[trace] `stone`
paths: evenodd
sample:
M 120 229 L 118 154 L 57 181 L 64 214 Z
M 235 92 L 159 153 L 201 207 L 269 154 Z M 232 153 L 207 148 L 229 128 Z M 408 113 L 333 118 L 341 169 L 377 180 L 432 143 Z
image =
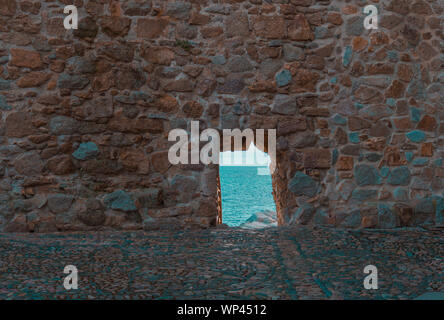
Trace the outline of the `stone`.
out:
M 13 112 L 8 114 L 5 120 L 5 136 L 15 138 L 20 138 L 28 136 L 36 133 L 37 131 L 32 122 L 32 117 L 30 113 L 26 112 Z
M 285 61 L 290 62 L 301 60 L 303 60 L 305 56 L 304 51 L 304 50 L 298 47 L 294 46 L 290 44 L 284 44 L 283 48 L 283 52 Z
M 337 170 L 342 171 L 352 170 L 354 166 L 354 161 L 353 157 L 347 156 L 340 156 L 336 166 L 337 166 Z
M 54 117 L 50 120 L 49 127 L 51 134 L 58 135 L 68 135 L 73 134 L 77 131 L 79 126 L 78 122 L 74 119 L 69 117 L 63 116 L 58 116 Z
M 28 232 L 27 221 L 26 215 L 24 214 L 19 214 L 15 216 L 9 222 L 5 227 L 3 231 L 8 232 L 21 233 Z
M 166 6 L 166 15 L 182 20 L 188 20 L 190 17 L 191 3 L 185 2 L 168 2 Z
M 426 138 L 426 134 L 423 131 L 419 130 L 414 130 L 406 134 L 406 137 L 411 141 L 417 143 L 423 142 Z
M 330 150 L 326 149 L 309 149 L 304 151 L 304 155 L 303 159 L 305 168 L 320 168 L 324 169 L 332 167 L 331 166 L 331 154 Z
M 89 83 L 89 79 L 85 76 L 77 75 L 61 74 L 58 79 L 57 84 L 57 86 L 61 89 L 80 90 L 86 87 Z
M 352 47 L 350 46 L 346 46 L 343 57 L 343 65 L 344 67 L 348 67 L 350 64 L 352 59 L 353 53 Z
M 355 200 L 362 201 L 373 199 L 373 200 L 377 198 L 378 194 L 378 190 L 366 189 L 356 189 L 354 190 L 353 190 L 351 198 Z
M 38 87 L 46 82 L 52 76 L 48 73 L 37 71 L 33 72 L 32 72 L 25 74 L 22 78 L 21 77 L 17 83 L 17 86 L 21 88 Z
M 32 176 L 37 175 L 42 173 L 44 166 L 44 164 L 39 154 L 35 151 L 31 151 L 22 154 L 17 157 L 13 163 L 15 170 L 20 174 L 26 176 Z
M 225 32 L 227 36 L 227 37 L 242 36 L 246 37 L 250 35 L 248 15 L 244 13 L 240 12 L 235 12 L 227 17 L 227 18 L 224 25 L 225 25 Z
M 78 25 L 78 29 L 73 31 L 74 36 L 81 38 L 87 41 L 91 41 L 92 42 L 97 35 L 99 28 L 94 19 L 93 18 L 88 16 L 79 20 Z
M 389 88 L 387 89 L 386 94 L 386 98 L 393 98 L 398 99 L 403 97 L 404 96 L 405 88 L 404 84 L 401 82 L 397 80 L 394 80 Z
M 425 131 L 434 132 L 438 125 L 437 122 L 435 118 L 429 115 L 424 115 L 420 122 L 418 123 L 417 128 L 417 129 Z
M 305 196 L 312 197 L 316 195 L 318 191 L 318 183 L 309 176 L 299 171 L 298 171 L 289 182 L 288 186 L 289 190 L 297 196 Z
M 379 227 L 384 228 L 395 228 L 396 226 L 396 216 L 393 210 L 386 204 L 382 203 L 378 204 L 378 223 Z
M 10 50 L 11 54 L 10 66 L 11 65 L 19 67 L 23 67 L 33 69 L 35 69 L 43 67 L 43 62 L 41 58 L 39 53 L 35 51 L 31 51 L 22 49 L 18 49 L 14 48 Z
M 73 156 L 75 158 L 79 160 L 89 160 L 95 158 L 100 152 L 97 146 L 94 142 L 84 142 L 86 143 L 81 143 L 78 148 L 74 151 Z
M 400 185 L 405 186 L 409 184 L 411 179 L 411 176 L 409 168 L 405 166 L 401 166 L 401 167 L 394 168 L 389 175 L 387 182 L 391 185 Z
M 353 40 L 353 51 L 358 52 L 362 51 L 363 50 L 367 47 L 368 43 L 368 40 L 362 37 L 354 37 Z
M 276 39 L 283 38 L 286 34 L 286 24 L 283 16 L 269 16 L 261 15 L 253 19 L 253 30 L 257 36 L 269 39 Z M 297 33 L 297 24 L 294 29 Z M 295 33 L 295 36 L 299 34 Z
M 125 17 L 107 16 L 105 16 L 101 18 L 101 27 L 104 33 L 111 37 L 116 37 L 118 36 L 123 37 L 127 35 L 130 29 L 131 24 L 131 20 L 129 18 Z
M 296 98 L 286 95 L 277 95 L 276 94 L 274 103 L 272 107 L 272 112 L 275 113 L 287 115 L 295 114 L 297 110 Z
M 291 218 L 289 225 L 306 225 L 312 220 L 314 213 L 314 208 L 312 205 L 308 204 L 304 204 L 298 208 Z
M 276 75 L 276 83 L 278 87 L 283 87 L 291 83 L 292 77 L 290 70 L 284 69 Z
M 396 188 L 395 188 L 393 193 L 395 200 L 400 201 L 408 201 L 409 197 L 408 198 L 408 193 L 407 189 L 399 187 L 398 187 Z
M 55 214 L 57 214 L 62 213 L 68 211 L 71 207 L 74 198 L 72 195 L 58 194 L 52 194 L 47 196 L 47 202 L 49 210 Z
M 148 47 L 144 49 L 142 53 L 142 57 L 147 61 L 152 63 L 159 64 L 167 66 L 169 66 L 174 59 L 175 58 L 175 54 L 171 49 L 164 47 Z
M 47 161 L 47 166 L 50 171 L 54 174 L 59 175 L 64 175 L 69 174 L 75 171 L 75 168 L 72 162 L 70 157 L 65 155 L 61 155 L 52 158 Z
M 109 194 L 104 198 L 104 202 L 107 207 L 111 209 L 118 210 L 126 212 L 130 212 L 138 210 L 136 209 L 135 203 L 130 194 L 123 190 L 118 190 L 114 192 Z
M 300 41 L 314 40 L 314 35 L 307 20 L 303 14 L 296 14 L 288 25 L 288 36 L 291 40 Z
M 170 184 L 170 190 L 175 193 L 177 201 L 181 203 L 187 203 L 192 199 L 193 195 L 197 190 L 198 184 L 194 177 L 189 177 L 180 175 L 176 175 L 172 180 Z M 187 192 L 183 192 L 183 190 L 187 190 Z
M 233 57 L 228 61 L 227 66 L 228 71 L 235 73 L 251 71 L 253 67 L 249 61 L 245 56 L 237 56 Z
M 159 37 L 163 35 L 169 23 L 167 19 L 161 18 L 149 19 L 145 18 L 141 18 L 137 20 L 136 31 L 137 37 L 142 38 L 154 39 Z
M 377 169 L 371 166 L 367 165 L 357 165 L 355 168 L 354 172 L 356 183 L 360 186 L 373 185 L 377 185 L 381 183 L 381 178 L 379 174 Z

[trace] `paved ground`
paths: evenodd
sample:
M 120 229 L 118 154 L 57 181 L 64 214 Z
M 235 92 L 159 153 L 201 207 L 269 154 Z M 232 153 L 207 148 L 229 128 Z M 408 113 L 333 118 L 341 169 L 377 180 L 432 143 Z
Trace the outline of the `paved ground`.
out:
M 444 291 L 444 230 L 431 230 L 417 229 L 390 231 L 351 231 L 324 229 L 311 229 L 271 228 L 264 230 L 249 231 L 236 229 L 223 229 L 191 231 L 66 234 L 30 234 L 22 235 L 0 234 L 0 299 L 54 299 L 58 298 L 105 299 L 113 298 L 134 299 L 241 299 L 370 299 L 414 298 L 426 292 Z M 63 287 L 64 265 L 73 264 L 79 269 L 79 289 L 67 292 Z M 370 264 L 378 266 L 380 289 L 371 291 L 363 289 L 364 267 Z

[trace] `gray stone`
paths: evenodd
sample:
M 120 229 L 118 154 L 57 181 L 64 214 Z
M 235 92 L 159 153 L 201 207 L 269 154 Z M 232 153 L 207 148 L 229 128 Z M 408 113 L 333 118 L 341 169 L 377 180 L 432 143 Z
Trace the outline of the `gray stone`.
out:
M 48 207 L 50 211 L 56 214 L 65 212 L 69 210 L 71 206 L 74 199 L 74 197 L 70 195 L 60 194 L 50 194 L 52 195 L 48 195 L 47 200 Z
M 309 176 L 299 171 L 298 170 L 290 181 L 288 185 L 289 190 L 298 196 L 305 196 L 312 197 L 316 195 L 318 191 L 318 186 L 319 186 L 318 182 L 314 180 Z

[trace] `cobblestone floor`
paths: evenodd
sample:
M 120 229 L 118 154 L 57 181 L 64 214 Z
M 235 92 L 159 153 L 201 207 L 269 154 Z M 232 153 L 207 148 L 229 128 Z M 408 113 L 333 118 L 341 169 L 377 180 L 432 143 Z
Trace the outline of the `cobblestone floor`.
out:
M 208 230 L 108 233 L 32 234 L 0 234 L 0 299 L 172 299 L 386 299 L 410 299 L 431 291 L 444 291 L 444 230 L 430 230 L 418 229 L 387 231 L 378 230 L 352 231 L 326 229 L 290 228 L 271 228 L 262 230 L 218 229 Z M 79 269 L 79 290 L 66 291 L 63 287 L 63 268 L 71 263 Z M 364 267 L 370 264 L 377 266 L 379 275 L 379 289 L 371 291 L 363 289 Z

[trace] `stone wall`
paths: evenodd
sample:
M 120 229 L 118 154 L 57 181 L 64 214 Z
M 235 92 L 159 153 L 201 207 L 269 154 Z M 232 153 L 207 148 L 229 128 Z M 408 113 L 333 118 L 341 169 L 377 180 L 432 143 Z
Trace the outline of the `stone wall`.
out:
M 441 0 L 320 0 L 248 0 L 132 1 L 90 0 L 63 1 L 0 0 L 0 231 L 47 232 L 71 230 L 180 228 L 192 226 L 215 226 L 221 219 L 218 169 L 216 165 L 171 165 L 168 161 L 168 132 L 175 128 L 189 129 L 191 120 L 199 120 L 201 128 L 277 129 L 277 169 L 272 177 L 279 224 L 319 224 L 340 227 L 376 227 L 389 228 L 421 224 L 444 225 L 444 104 L 443 93 L 444 73 L 443 26 L 444 4 Z M 363 6 L 374 3 L 379 9 L 379 30 L 365 30 Z M 79 8 L 79 30 L 65 30 L 63 8 L 70 3 Z

